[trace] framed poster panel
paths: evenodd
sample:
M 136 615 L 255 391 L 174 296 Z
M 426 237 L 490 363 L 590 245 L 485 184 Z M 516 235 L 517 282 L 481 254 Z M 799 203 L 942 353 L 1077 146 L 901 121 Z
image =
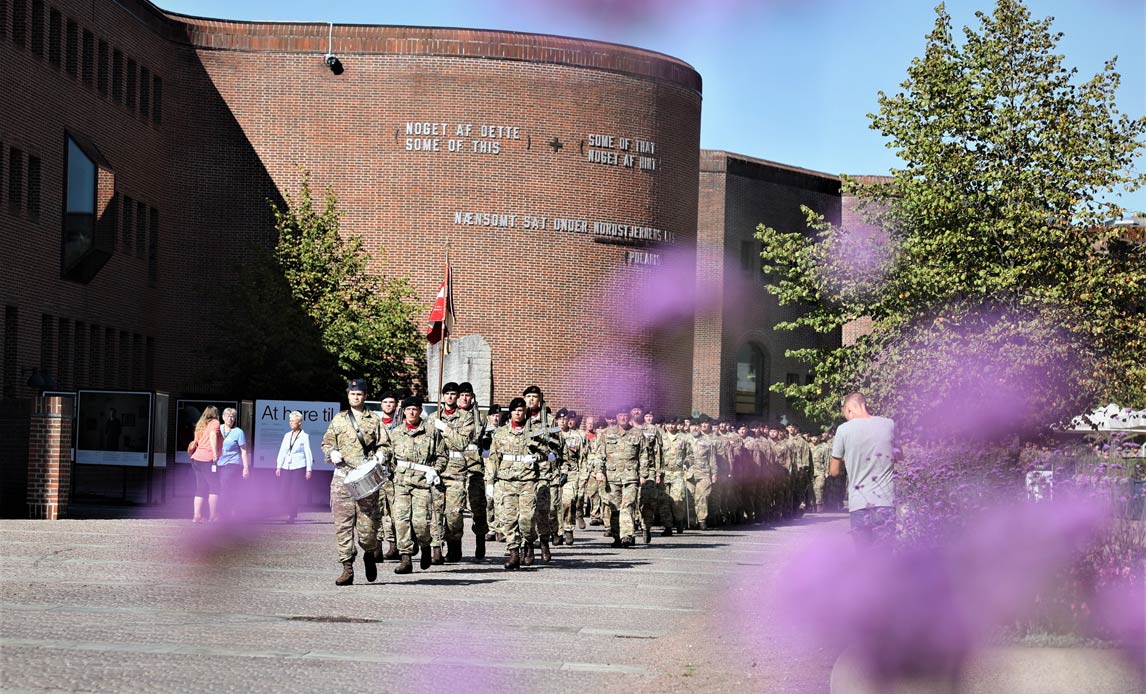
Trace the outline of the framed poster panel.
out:
M 77 394 L 76 417 L 77 442 L 75 462 L 79 464 L 148 467 L 152 430 L 154 395 L 150 392 L 81 390 Z
M 175 450 L 174 459 L 176 463 L 190 463 L 190 456 L 187 451 L 188 446 L 193 438 L 196 425 L 204 410 L 209 406 L 217 407 L 221 419 L 222 412 L 228 407 L 237 408 L 237 401 L 231 400 L 201 399 L 181 399 L 176 401 L 176 417 Z
M 313 460 L 313 470 L 333 470 L 332 466 L 326 463 L 321 447 L 321 440 L 340 406 L 338 402 L 278 400 L 256 400 L 254 410 L 253 467 L 275 469 L 277 462 L 277 457 L 284 435 L 290 431 L 289 413 L 297 410 L 303 415 L 302 430 L 308 434 Z

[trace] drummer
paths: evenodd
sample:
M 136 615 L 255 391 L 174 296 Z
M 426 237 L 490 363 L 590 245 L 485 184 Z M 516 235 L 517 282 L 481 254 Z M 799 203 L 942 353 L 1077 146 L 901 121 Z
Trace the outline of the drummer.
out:
M 342 566 L 342 572 L 335 582 L 339 586 L 352 585 L 354 577 L 354 561 L 356 554 L 354 535 L 357 529 L 358 543 L 362 550 L 366 577 L 369 582 L 377 579 L 376 559 L 378 522 L 377 494 L 372 494 L 356 501 L 343 486 L 347 475 L 354 468 L 375 463 L 379 448 L 386 440 L 378 416 L 364 408 L 368 389 L 366 379 L 350 379 L 347 388 L 348 409 L 335 415 L 320 444 L 326 458 L 335 468 L 330 489 L 330 501 L 335 529 L 338 559 Z

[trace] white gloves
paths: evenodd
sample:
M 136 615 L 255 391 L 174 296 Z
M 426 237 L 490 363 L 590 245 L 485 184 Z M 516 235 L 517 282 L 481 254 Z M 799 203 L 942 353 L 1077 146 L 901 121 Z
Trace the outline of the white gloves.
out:
M 433 471 L 423 473 L 427 482 L 430 486 L 438 486 L 441 480 L 441 479 L 437 473 Z
M 557 457 L 554 453 L 550 452 L 547 457 L 548 462 L 554 462 L 557 458 Z
M 487 497 L 493 497 L 494 493 L 494 485 L 490 484 L 485 485 L 485 490 Z
M 433 423 L 434 427 L 441 432 L 446 433 L 450 432 L 450 427 L 443 421 L 439 419 L 435 419 Z
M 337 450 L 333 450 L 330 454 L 330 459 L 332 464 L 337 465 L 343 461 L 343 457 L 341 453 Z
M 381 449 L 376 451 L 374 457 L 375 461 L 380 465 L 385 465 L 387 460 L 387 455 L 385 451 Z

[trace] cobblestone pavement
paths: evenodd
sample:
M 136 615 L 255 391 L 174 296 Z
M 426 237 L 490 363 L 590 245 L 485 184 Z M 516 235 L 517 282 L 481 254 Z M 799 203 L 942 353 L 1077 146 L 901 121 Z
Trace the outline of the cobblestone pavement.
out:
M 395 577 L 392 562 L 381 563 L 378 582 L 366 583 L 359 558 L 354 586 L 336 589 L 333 533 L 327 514 L 310 513 L 293 526 L 266 520 L 224 528 L 171 519 L 0 521 L 0 689 L 8 691 L 199 691 L 208 692 L 511 691 L 515 692 L 682 691 L 825 692 L 834 653 L 795 647 L 764 618 L 749 631 L 736 626 L 736 606 L 762 601 L 766 586 L 744 585 L 745 574 L 767 583 L 790 553 L 815 531 L 846 532 L 844 515 L 818 514 L 784 526 L 687 533 L 628 550 L 612 550 L 598 528 L 580 531 L 573 547 L 555 547 L 553 563 L 511 573 L 500 568 L 502 545 L 490 544 L 490 557 Z M 466 556 L 472 554 L 472 536 L 466 536 Z

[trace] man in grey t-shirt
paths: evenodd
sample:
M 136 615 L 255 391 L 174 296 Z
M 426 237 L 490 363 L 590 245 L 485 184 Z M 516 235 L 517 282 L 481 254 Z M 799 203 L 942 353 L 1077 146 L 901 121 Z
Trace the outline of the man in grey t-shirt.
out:
M 892 419 L 872 415 L 868 412 L 865 398 L 861 393 L 853 392 L 846 397 L 843 404 L 843 415 L 847 421 L 838 427 L 832 449 L 829 476 L 838 476 L 846 469 L 848 480 L 848 504 L 853 535 L 857 544 L 866 545 L 891 541 L 894 537 L 895 521 L 893 466 L 898 453 L 895 443 L 895 425 Z

